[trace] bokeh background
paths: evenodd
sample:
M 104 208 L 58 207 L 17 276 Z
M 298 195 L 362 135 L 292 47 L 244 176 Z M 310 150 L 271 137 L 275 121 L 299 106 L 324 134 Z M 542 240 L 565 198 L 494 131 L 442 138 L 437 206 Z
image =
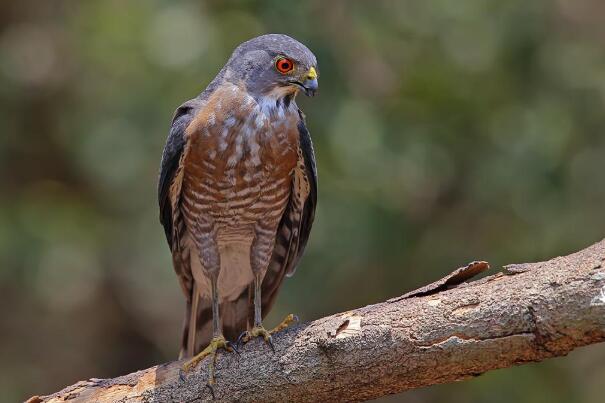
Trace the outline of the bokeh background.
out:
M 321 74 L 319 98 L 299 100 L 314 139 L 320 180 L 318 213 L 307 252 L 295 277 L 287 280 L 268 322 L 273 324 L 286 313 L 297 312 L 304 321 L 386 299 L 427 283 L 471 260 L 486 259 L 496 268 L 504 264 L 545 259 L 584 247 L 605 237 L 605 4 L 599 0 L 471 1 L 209 1 L 18 1 L 0 2 L 0 400 L 9 402 L 55 391 L 82 378 L 115 376 L 176 358 L 184 303 L 157 215 L 156 182 L 160 157 L 174 108 L 203 90 L 238 43 L 261 33 L 286 32 L 308 45 L 318 56 Z M 489 373 L 473 380 L 414 391 L 387 399 L 404 402 L 602 402 L 605 377 L 605 345 L 574 351 L 569 357 Z

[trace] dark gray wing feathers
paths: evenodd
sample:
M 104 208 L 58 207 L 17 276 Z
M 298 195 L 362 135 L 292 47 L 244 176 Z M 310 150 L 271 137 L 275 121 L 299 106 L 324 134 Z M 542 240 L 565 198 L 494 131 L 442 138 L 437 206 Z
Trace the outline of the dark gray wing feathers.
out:
M 306 175 L 309 181 L 310 187 L 310 193 L 304 204 L 300 225 L 298 246 L 296 255 L 287 271 L 287 276 L 293 275 L 296 267 L 303 254 L 311 229 L 315 214 L 315 210 L 317 201 L 317 175 L 316 164 L 313 146 L 310 135 L 306 127 L 303 114 L 299 110 L 300 120 L 298 126 L 300 137 L 300 145 L 305 163 Z
M 185 102 L 177 108 L 174 115 L 169 135 L 162 155 L 161 166 L 158 185 L 158 198 L 160 210 L 160 221 L 164 228 L 166 237 L 171 250 L 173 249 L 173 232 L 172 211 L 170 199 L 170 189 L 174 176 L 178 169 L 181 157 L 185 144 L 185 132 L 192 120 L 197 109 L 199 101 L 196 99 Z

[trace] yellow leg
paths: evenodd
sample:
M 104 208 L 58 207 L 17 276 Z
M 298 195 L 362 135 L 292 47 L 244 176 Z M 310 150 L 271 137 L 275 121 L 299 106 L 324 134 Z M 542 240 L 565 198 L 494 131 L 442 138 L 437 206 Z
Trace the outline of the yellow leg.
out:
M 185 373 L 189 372 L 196 367 L 198 363 L 206 357 L 212 354 L 212 358 L 209 364 L 209 370 L 210 372 L 208 384 L 212 386 L 215 382 L 214 372 L 218 350 L 222 348 L 229 352 L 234 351 L 232 347 L 228 341 L 221 335 L 221 336 L 213 338 L 210 343 L 206 348 L 196 355 L 190 360 L 186 362 L 183 366 L 183 370 Z
M 274 352 L 275 350 L 272 341 L 272 335 L 288 327 L 293 322 L 298 321 L 298 318 L 294 314 L 289 314 L 280 324 L 270 331 L 267 331 L 262 325 L 262 301 L 261 297 L 262 285 L 262 275 L 260 271 L 255 273 L 254 282 L 254 326 L 253 328 L 242 333 L 237 341 L 238 346 L 241 340 L 245 343 L 256 337 L 262 337 Z

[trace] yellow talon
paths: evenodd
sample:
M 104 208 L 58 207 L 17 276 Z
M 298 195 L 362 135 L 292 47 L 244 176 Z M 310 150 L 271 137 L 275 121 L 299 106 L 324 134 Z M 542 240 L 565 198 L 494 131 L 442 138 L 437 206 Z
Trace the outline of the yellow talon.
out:
M 250 331 L 248 331 L 244 337 L 244 342 L 248 342 L 250 340 L 254 337 L 263 337 L 265 341 L 269 341 L 270 337 L 271 337 L 271 333 L 268 331 L 262 326 L 255 326 L 257 327 L 253 327 Z
M 290 326 L 293 322 L 297 322 L 298 318 L 294 315 L 293 314 L 289 314 L 282 320 L 283 321 L 268 333 L 273 334 L 283 330 Z
M 274 352 L 274 347 L 272 341 L 272 335 L 287 328 L 291 323 L 298 321 L 298 319 L 294 314 L 290 314 L 284 318 L 281 323 L 276 326 L 276 327 L 269 331 L 265 329 L 262 325 L 253 327 L 253 328 L 243 333 L 239 338 L 242 342 L 246 343 L 255 337 L 263 337 L 263 338 L 271 348 Z
M 210 343 L 206 348 L 196 355 L 190 360 L 186 362 L 183 366 L 183 372 L 189 372 L 196 367 L 198 363 L 211 354 L 213 356 L 211 361 L 209 365 L 210 374 L 208 384 L 212 386 L 215 382 L 214 372 L 218 350 L 222 348 L 229 352 L 234 351 L 233 349 L 223 336 L 219 336 L 212 339 Z

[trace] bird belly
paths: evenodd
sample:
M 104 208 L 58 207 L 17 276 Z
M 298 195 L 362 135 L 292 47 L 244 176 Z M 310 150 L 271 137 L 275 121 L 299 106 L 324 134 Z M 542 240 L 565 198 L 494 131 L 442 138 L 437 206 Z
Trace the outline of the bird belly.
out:
M 298 134 L 296 124 L 298 115 L 286 118 L 276 127 L 268 121 L 252 116 L 246 119 L 224 118 L 224 126 L 219 126 L 219 111 L 215 115 L 216 126 L 195 126 L 192 130 L 191 139 L 186 159 L 182 193 L 185 219 L 191 231 L 207 235 L 212 231 L 216 240 L 216 246 L 212 252 L 204 249 L 204 253 L 219 253 L 220 271 L 218 279 L 220 300 L 236 300 L 254 279 L 251 267 L 251 257 L 259 252 L 252 247 L 261 230 L 264 234 L 271 233 L 274 237 L 289 198 L 292 182 L 292 174 L 297 162 Z M 208 282 L 205 278 L 203 282 L 206 289 Z
M 257 252 L 252 249 L 252 244 L 257 235 L 256 231 L 259 225 L 269 229 L 274 235 L 288 199 L 290 183 L 288 175 L 281 178 L 273 177 L 262 180 L 258 184 L 241 189 L 235 187 L 233 193 L 227 194 L 225 198 L 218 203 L 214 217 L 217 233 L 217 240 L 221 262 L 221 268 L 218 281 L 222 299 L 235 300 L 241 293 L 253 280 L 253 272 L 251 268 L 251 254 Z M 279 184 L 283 185 L 283 189 L 277 189 Z
M 221 262 L 221 268 L 218 279 L 218 285 L 220 292 L 220 297 L 222 300 L 235 301 L 248 285 L 253 281 L 253 275 L 250 264 L 250 250 L 254 235 L 252 225 L 245 226 L 241 226 L 226 228 L 219 228 L 217 236 L 219 253 Z

